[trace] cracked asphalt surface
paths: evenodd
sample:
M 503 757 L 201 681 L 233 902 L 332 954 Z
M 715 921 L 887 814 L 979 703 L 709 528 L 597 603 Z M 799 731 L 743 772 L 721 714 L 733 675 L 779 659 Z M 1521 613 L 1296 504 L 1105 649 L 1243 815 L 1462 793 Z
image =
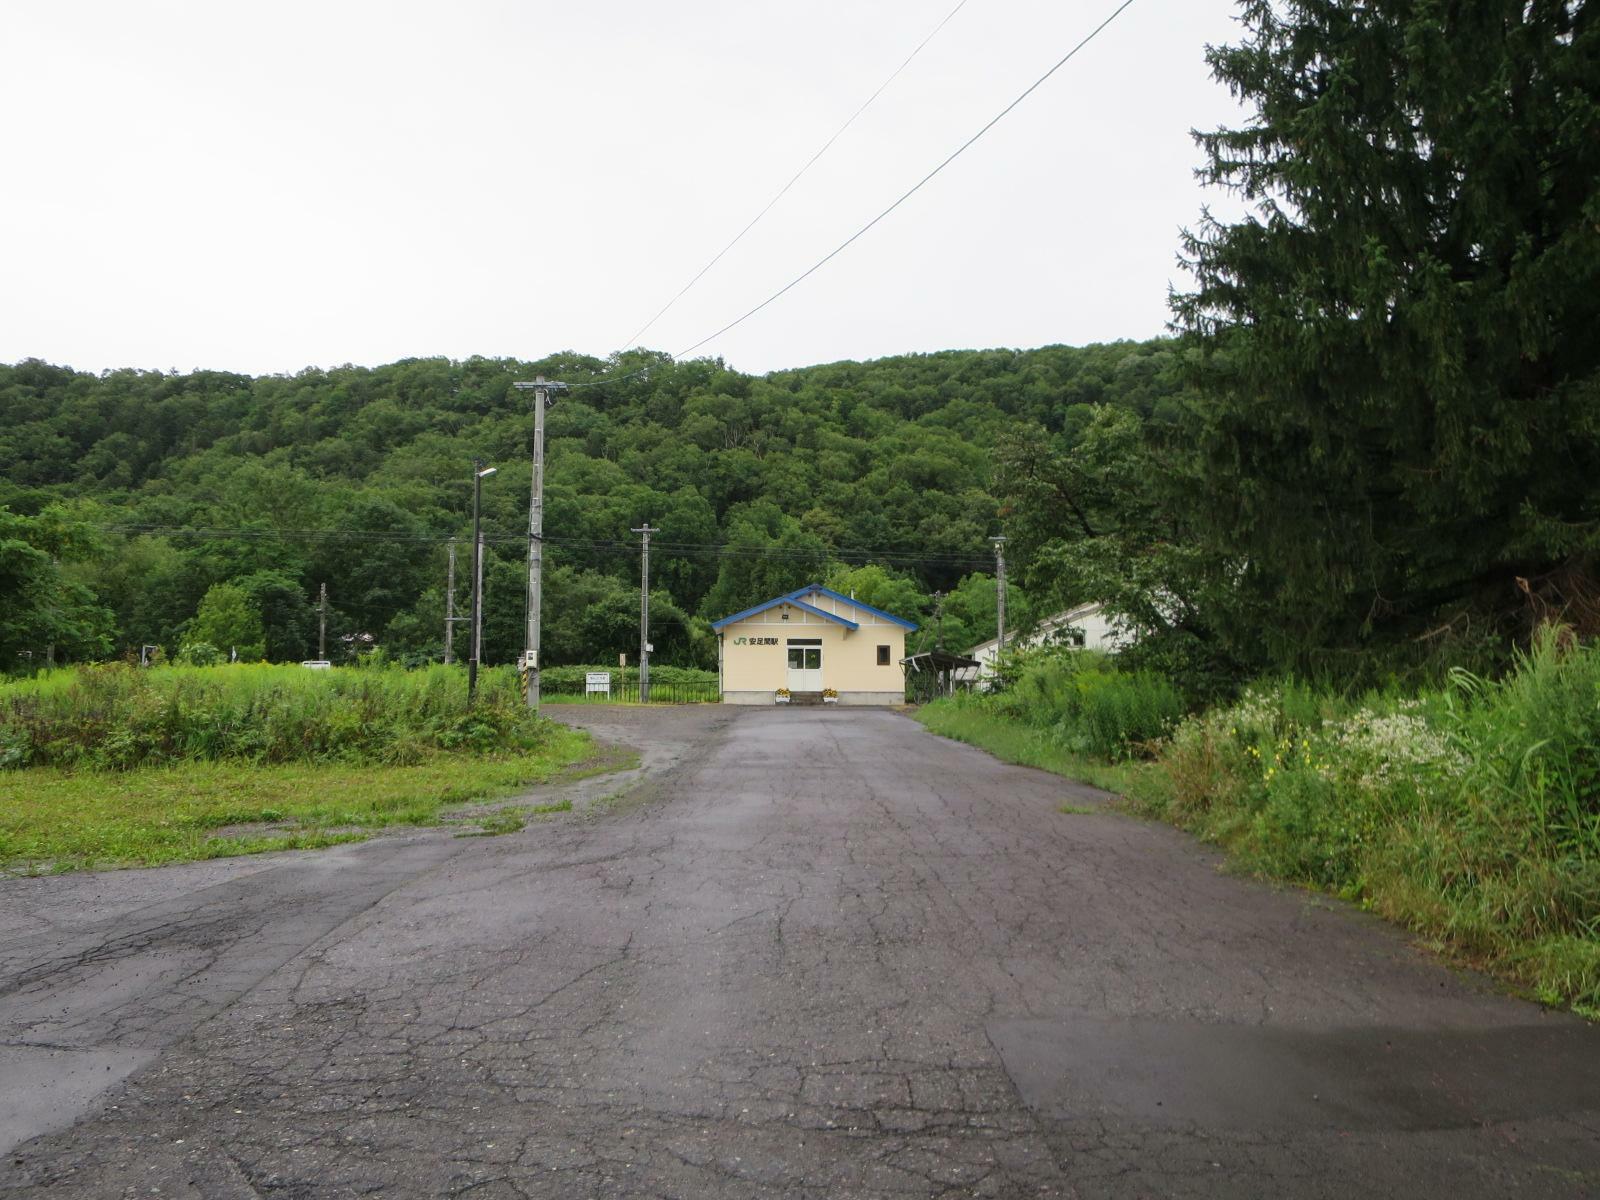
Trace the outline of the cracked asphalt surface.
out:
M 1175 831 L 1114 813 L 1062 814 L 1061 803 L 1100 805 L 1101 794 L 934 737 L 896 712 L 703 708 L 570 710 L 563 718 L 644 752 L 629 795 L 495 839 L 461 839 L 428 830 L 329 850 L 144 871 L 0 881 L 0 1194 L 84 1196 L 867 1197 L 1597 1196 L 1600 1185 L 1600 1029 L 1513 998 L 1431 961 L 1391 928 L 1338 903 L 1221 874 L 1216 856 Z

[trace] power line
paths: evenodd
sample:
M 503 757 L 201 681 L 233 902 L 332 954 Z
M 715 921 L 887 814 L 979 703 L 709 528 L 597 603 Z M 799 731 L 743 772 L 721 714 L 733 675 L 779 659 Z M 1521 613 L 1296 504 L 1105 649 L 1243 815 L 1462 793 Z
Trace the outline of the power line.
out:
M 938 567 L 986 566 L 989 560 L 981 555 L 947 551 L 925 551 L 885 548 L 754 546 L 688 542 L 654 542 L 655 548 L 689 556 L 724 558 L 754 557 L 801 560 L 824 559 L 858 564 L 881 563 Z M 434 545 L 446 543 L 451 535 L 377 530 L 323 529 L 196 528 L 150 524 L 103 524 L 95 527 L 104 532 L 208 540 L 349 541 L 386 542 Z M 591 540 L 567 538 L 544 538 L 544 545 L 580 552 L 635 554 L 638 546 L 622 540 Z M 485 544 L 525 545 L 526 534 L 483 534 Z
M 587 381 L 569 383 L 567 387 L 571 390 L 582 389 L 623 382 L 647 374 L 657 366 L 674 364 L 653 363 L 618 376 L 609 376 Z
M 681 358 L 741 324 L 804 281 L 883 220 L 961 155 L 1108 27 L 1134 0 L 1122 0 L 1121 4 L 1103 21 L 1026 89 L 961 145 L 902 195 L 860 229 L 804 272 L 739 317 L 679 352 L 675 357 Z
M 439 543 L 454 535 L 445 533 L 333 528 L 194 527 L 149 523 L 124 522 L 99 524 L 93 527 L 105 532 L 136 534 L 154 534 L 203 538 L 258 538 L 284 540 L 368 540 L 428 543 Z M 960 552 L 911 550 L 880 548 L 851 548 L 850 553 L 913 556 L 928 560 L 947 558 L 967 560 L 975 556 Z M 545 538 L 548 544 L 582 548 L 636 548 L 634 544 L 622 539 L 589 540 L 566 538 Z M 689 550 L 702 549 L 741 550 L 721 543 L 654 541 L 658 548 Z M 820 551 L 805 547 L 770 546 L 748 548 L 770 554 L 814 555 Z M 506 542 L 522 542 L 526 534 L 485 534 L 485 539 Z
M 969 0 L 960 0 L 906 58 L 825 142 L 746 225 L 719 251 L 659 310 L 624 343 L 624 348 L 636 346 L 640 338 L 651 328 L 708 272 L 743 239 L 898 77 L 923 49 L 965 5 Z
M 1042 75 L 953 152 L 874 218 L 808 269 L 745 313 L 677 353 L 673 358 L 681 359 L 744 322 L 804 281 L 883 220 L 960 156 L 1091 42 L 1132 4 L 1134 0 L 1123 0 L 1116 9 Z M 622 382 L 648 373 L 656 364 L 651 364 L 621 375 L 572 384 L 573 388 L 587 388 Z

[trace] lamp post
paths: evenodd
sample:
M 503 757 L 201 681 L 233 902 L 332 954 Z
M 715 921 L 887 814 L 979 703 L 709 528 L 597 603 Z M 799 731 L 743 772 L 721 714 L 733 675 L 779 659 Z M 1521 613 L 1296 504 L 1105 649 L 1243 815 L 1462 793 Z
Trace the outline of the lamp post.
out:
M 481 460 L 473 460 L 473 576 L 471 610 L 472 628 L 468 675 L 468 707 L 474 703 L 479 665 L 481 656 L 483 547 L 481 531 L 481 488 L 483 479 L 496 473 L 497 467 L 483 467 Z

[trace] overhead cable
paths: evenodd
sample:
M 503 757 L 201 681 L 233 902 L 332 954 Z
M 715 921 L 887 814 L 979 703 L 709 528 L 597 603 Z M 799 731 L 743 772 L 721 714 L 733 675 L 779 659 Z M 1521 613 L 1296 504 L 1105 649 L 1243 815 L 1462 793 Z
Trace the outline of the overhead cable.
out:
M 736 327 L 775 301 L 816 272 L 893 212 L 975 143 L 1092 41 L 1134 1 L 1123 0 L 1115 10 L 1033 83 L 902 195 L 834 249 L 798 276 L 740 316 L 677 353 L 676 358 L 681 358 Z
M 848 238 L 798 276 L 741 315 L 677 353 L 673 358 L 681 359 L 748 320 L 815 273 L 893 212 L 968 149 L 1091 42 L 1132 4 L 1134 0 L 1123 0 L 1110 14 L 1027 88 L 942 161 L 897 199 Z M 620 382 L 647 374 L 657 363 L 621 375 L 572 384 L 573 388 L 585 388 Z
M 759 558 L 802 560 L 824 558 L 858 564 L 877 563 L 951 568 L 987 566 L 990 561 L 985 555 L 954 552 L 858 548 L 818 548 L 683 542 L 651 543 L 655 546 L 681 556 L 721 558 Z M 203 540 L 356 541 L 440 545 L 452 535 L 375 530 L 320 529 L 200 528 L 149 524 L 106 524 L 97 526 L 101 531 L 132 536 L 145 535 Z M 579 553 L 637 554 L 637 544 L 630 541 L 545 538 L 545 545 Z M 527 534 L 483 534 L 485 544 L 526 545 Z M 470 541 L 470 536 L 460 535 L 462 541 Z
M 755 216 L 719 251 L 659 310 L 624 343 L 624 349 L 637 345 L 640 338 L 651 328 L 708 272 L 743 239 L 899 76 L 924 48 L 965 5 L 969 0 L 960 0 L 899 65 L 777 192 Z

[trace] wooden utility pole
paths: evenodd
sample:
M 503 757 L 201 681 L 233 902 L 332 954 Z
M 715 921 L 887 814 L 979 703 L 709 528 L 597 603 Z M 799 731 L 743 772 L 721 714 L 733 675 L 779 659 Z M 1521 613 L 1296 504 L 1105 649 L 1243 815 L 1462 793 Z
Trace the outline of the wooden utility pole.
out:
M 1004 544 L 1007 539 L 1003 536 L 997 536 L 990 539 L 994 545 L 997 566 L 997 639 L 995 661 L 997 667 L 1005 649 L 1006 617 L 1006 581 L 1004 551 Z
M 518 391 L 533 391 L 534 421 L 528 540 L 528 577 L 526 597 L 526 626 L 523 668 L 527 675 L 526 704 L 536 710 L 540 703 L 540 678 L 544 470 L 546 409 L 554 402 L 553 393 L 566 390 L 567 384 L 547 380 L 539 374 L 533 382 L 516 382 L 512 385 Z
M 445 665 L 450 665 L 453 661 L 453 627 L 456 619 L 454 613 L 456 553 L 456 541 L 453 536 L 448 542 L 447 586 L 445 601 L 443 660 Z
M 647 703 L 649 699 L 649 657 L 651 648 L 649 638 L 649 543 L 651 534 L 660 530 L 649 525 L 647 520 L 644 526 L 631 530 L 642 535 L 641 552 L 641 596 L 639 676 L 640 684 L 640 704 Z

